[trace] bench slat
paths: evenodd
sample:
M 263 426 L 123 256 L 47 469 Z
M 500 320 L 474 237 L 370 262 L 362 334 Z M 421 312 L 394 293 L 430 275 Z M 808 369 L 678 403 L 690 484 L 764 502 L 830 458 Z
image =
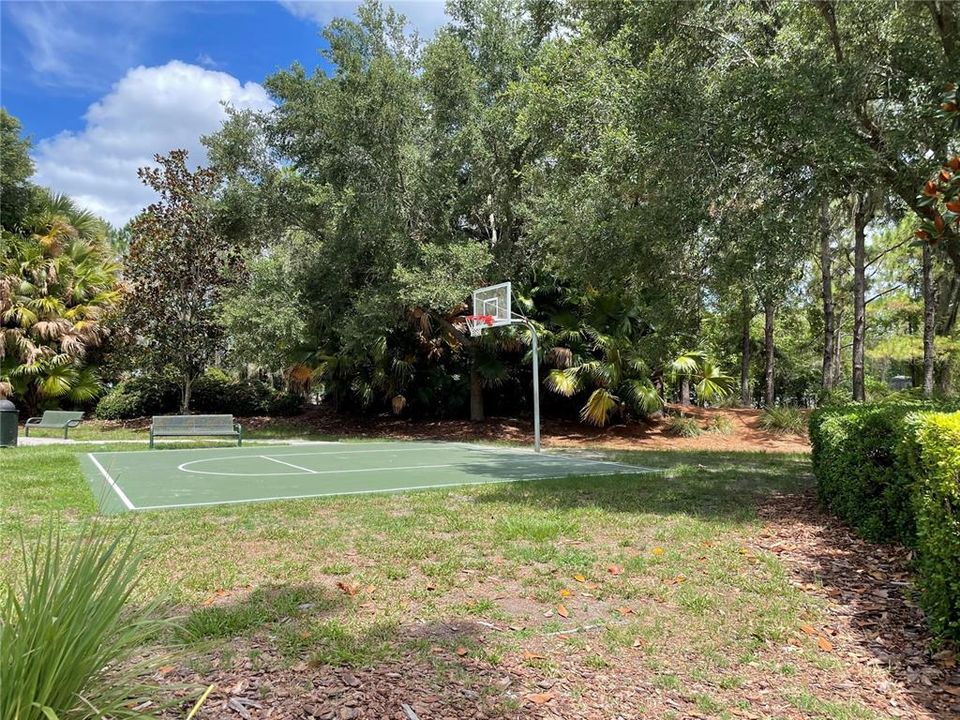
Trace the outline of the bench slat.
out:
M 154 416 L 150 432 L 151 438 L 150 443 L 152 448 L 154 437 L 189 436 L 226 436 L 238 438 L 238 446 L 242 439 L 242 432 L 236 424 L 232 415 L 169 415 L 167 416 Z
M 68 422 L 83 420 L 83 412 L 75 411 L 44 411 L 41 417 L 40 423 L 33 424 L 37 426 L 63 427 Z

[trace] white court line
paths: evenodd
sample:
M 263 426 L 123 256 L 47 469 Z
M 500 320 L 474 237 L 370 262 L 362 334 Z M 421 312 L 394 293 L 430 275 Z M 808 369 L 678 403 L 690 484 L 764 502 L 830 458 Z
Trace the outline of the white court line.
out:
M 134 509 L 139 511 L 229 505 L 276 501 L 342 496 L 400 492 L 412 490 L 424 490 L 438 488 L 461 487 L 466 486 L 547 480 L 563 479 L 562 475 L 555 477 L 539 477 L 486 480 L 471 482 L 461 482 L 376 489 L 296 495 L 277 496 L 232 500 L 208 501 L 188 503 L 140 506 Z M 623 473 L 598 473 L 597 476 L 615 476 Z
M 94 464 L 110 486 L 115 492 L 126 507 L 130 510 L 135 510 L 137 509 L 122 490 L 92 453 L 88 453 L 88 457 Z
M 202 471 L 186 469 L 185 465 L 194 463 L 185 463 L 177 468 L 186 473 L 234 477 L 290 476 L 308 474 L 318 475 L 331 474 L 350 474 L 357 473 L 440 468 L 454 467 L 454 464 L 435 464 L 408 466 L 395 466 L 354 469 L 341 469 L 314 471 L 304 469 L 307 473 L 234 473 L 210 471 Z
M 293 468 L 303 471 L 310 474 L 320 474 L 316 471 L 296 465 L 280 460 L 274 458 L 266 455 L 254 456 L 258 457 Z M 178 469 L 182 469 L 182 467 Z
M 258 445 L 256 439 L 251 439 L 249 445 L 233 449 L 241 451 L 229 457 L 233 458 L 247 456 L 246 450 L 260 450 L 272 447 L 285 447 L 296 448 L 313 445 L 349 447 L 353 446 L 390 444 L 394 446 L 417 444 L 419 447 L 408 447 L 402 448 L 394 447 L 372 450 L 337 450 L 329 452 L 294 453 L 283 453 L 282 456 L 295 455 L 326 455 L 375 453 L 390 452 L 403 452 L 422 451 L 426 449 L 438 449 L 455 448 L 461 445 L 460 443 L 441 441 L 422 442 L 418 441 L 395 441 L 351 443 L 327 442 L 303 442 L 280 445 L 276 443 Z M 103 451 L 97 454 L 115 454 L 122 455 L 145 454 L 157 455 L 161 452 L 166 454 L 181 453 L 191 453 L 218 449 L 216 448 L 175 448 L 160 450 Z

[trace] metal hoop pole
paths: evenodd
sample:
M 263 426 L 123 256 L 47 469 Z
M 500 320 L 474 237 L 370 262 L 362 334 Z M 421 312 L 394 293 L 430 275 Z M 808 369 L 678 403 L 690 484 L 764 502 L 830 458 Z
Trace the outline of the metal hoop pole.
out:
M 531 335 L 533 382 L 534 427 L 534 448 L 535 452 L 539 453 L 541 449 L 540 405 L 539 398 L 539 367 L 538 344 L 538 334 L 533 324 L 525 318 L 521 321 L 529 328 Z

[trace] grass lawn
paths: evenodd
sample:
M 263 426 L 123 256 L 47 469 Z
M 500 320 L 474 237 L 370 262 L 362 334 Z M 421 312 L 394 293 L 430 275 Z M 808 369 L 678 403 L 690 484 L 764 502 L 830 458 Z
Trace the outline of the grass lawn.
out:
M 883 717 L 845 690 L 842 663 L 825 650 L 817 630 L 825 623 L 824 601 L 793 584 L 779 558 L 752 543 L 763 530 L 755 507 L 763 496 L 804 493 L 812 483 L 807 456 L 735 453 L 617 452 L 610 459 L 664 470 L 660 473 L 451 488 L 417 492 L 152 512 L 103 519 L 104 527 L 119 532 L 134 527 L 145 554 L 143 597 L 163 592 L 182 621 L 172 641 L 174 657 L 158 680 L 176 694 L 180 684 L 218 684 L 201 716 L 215 717 L 232 694 L 253 699 L 244 711 L 261 718 L 272 705 L 311 701 L 305 713 L 320 717 L 362 717 L 399 712 L 402 696 L 422 717 L 638 717 L 817 717 L 842 719 Z M 73 529 L 96 511 L 77 459 L 83 446 L 36 446 L 3 452 L 1 561 L 12 558 L 19 533 L 36 533 L 51 516 Z M 349 693 L 365 692 L 367 701 L 345 706 L 344 695 L 324 691 L 339 683 Z M 131 447 L 115 443 L 97 450 L 120 450 Z

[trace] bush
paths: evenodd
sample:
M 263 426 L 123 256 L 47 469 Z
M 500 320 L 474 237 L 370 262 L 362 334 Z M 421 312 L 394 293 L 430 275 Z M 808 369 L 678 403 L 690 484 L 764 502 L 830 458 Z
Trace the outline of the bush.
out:
M 812 413 L 809 422 L 813 466 L 820 501 L 854 527 L 866 538 L 875 541 L 898 539 L 911 544 L 916 531 L 910 504 L 909 479 L 897 464 L 897 441 L 905 416 L 923 407 L 920 403 L 906 404 L 852 405 L 817 410 Z
M 716 415 L 710 419 L 707 425 L 707 432 L 724 435 L 731 435 L 734 431 L 734 425 L 730 418 L 724 415 Z
M 956 410 L 956 403 L 928 403 L 899 399 L 874 405 L 852 405 L 815 411 L 810 417 L 810 431 L 818 493 L 823 503 L 858 529 L 869 540 L 897 539 L 915 546 L 917 582 L 931 628 L 937 633 L 960 641 L 960 412 L 946 413 L 942 410 Z
M 772 407 L 766 409 L 760 414 L 759 424 L 765 430 L 780 434 L 803 434 L 806 429 L 806 420 L 803 412 L 796 408 L 790 407 Z
M 703 432 L 696 420 L 693 418 L 682 416 L 670 416 L 666 418 L 664 432 L 671 435 L 688 438 L 700 436 Z
M 120 420 L 176 412 L 180 402 L 180 390 L 176 377 L 165 375 L 147 375 L 121 382 L 100 399 L 95 410 L 96 417 L 105 420 Z
M 141 678 L 147 668 L 125 663 L 126 659 L 161 628 L 161 621 L 156 619 L 156 603 L 130 611 L 127 601 L 138 583 L 138 557 L 132 550 L 132 542 L 106 538 L 92 526 L 81 538 L 69 543 L 63 542 L 58 533 L 51 531 L 22 548 L 23 575 L 19 582 L 9 579 L 4 582 L 0 610 L 0 720 L 43 720 L 59 718 L 140 717 L 133 709 L 144 688 Z
M 279 391 L 258 380 L 235 380 L 219 369 L 210 369 L 194 383 L 192 390 L 191 408 L 195 412 L 213 414 L 230 414 L 240 417 L 260 415 L 286 416 L 298 414 L 302 408 L 302 399 L 298 394 Z M 99 419 L 118 420 L 178 412 L 180 403 L 180 383 L 175 377 L 167 375 L 155 375 L 136 378 L 120 383 L 97 403 L 96 415 Z
M 950 414 L 938 413 L 915 413 L 906 419 L 899 449 L 903 466 L 912 479 L 912 506 L 916 523 L 916 570 L 921 602 L 932 630 L 938 634 L 960 641 L 960 412 Z

